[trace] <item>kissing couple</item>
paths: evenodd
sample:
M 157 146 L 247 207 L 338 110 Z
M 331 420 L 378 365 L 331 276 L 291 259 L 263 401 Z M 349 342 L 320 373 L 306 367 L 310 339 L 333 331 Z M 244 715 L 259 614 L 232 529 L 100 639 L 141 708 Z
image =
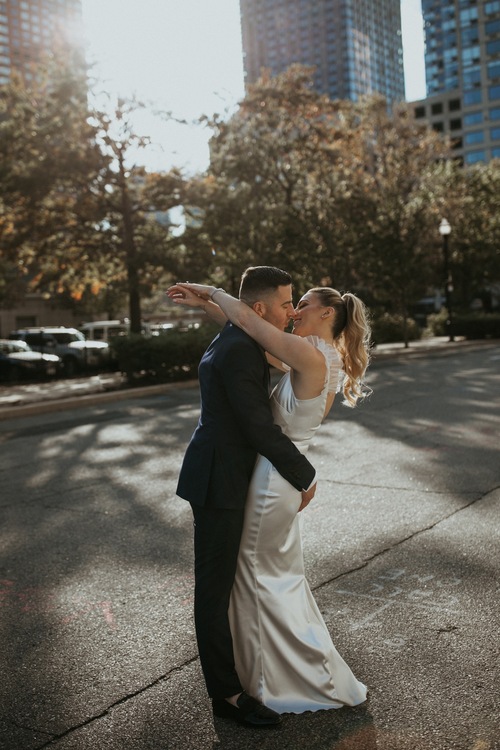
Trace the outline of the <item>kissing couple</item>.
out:
M 325 287 L 313 287 L 293 307 L 291 275 L 277 268 L 257 265 L 243 272 L 238 300 L 217 287 L 178 282 L 166 291 L 173 303 L 204 309 L 208 316 L 223 327 L 204 353 L 199 366 L 201 411 L 198 424 L 185 453 L 176 494 L 190 502 L 194 518 L 195 580 L 195 624 L 200 660 L 214 715 L 252 726 L 270 727 L 280 724 L 282 714 L 355 706 L 365 701 L 368 692 L 336 650 L 305 577 L 298 513 L 308 505 L 316 492 L 316 471 L 305 456 L 311 441 L 330 410 L 337 392 L 342 394 L 344 404 L 351 407 L 366 394 L 362 382 L 369 360 L 369 326 L 366 308 L 357 296 Z M 270 394 L 269 364 L 283 371 L 284 375 Z M 284 332 L 291 319 L 294 333 Z

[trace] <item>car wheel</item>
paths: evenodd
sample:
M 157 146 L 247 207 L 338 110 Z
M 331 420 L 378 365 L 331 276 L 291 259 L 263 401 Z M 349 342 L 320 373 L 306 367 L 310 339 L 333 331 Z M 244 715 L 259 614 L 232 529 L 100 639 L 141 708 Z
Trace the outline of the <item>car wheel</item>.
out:
M 74 357 L 67 357 L 63 359 L 64 373 L 65 377 L 73 377 L 77 373 L 78 369 L 78 363 Z

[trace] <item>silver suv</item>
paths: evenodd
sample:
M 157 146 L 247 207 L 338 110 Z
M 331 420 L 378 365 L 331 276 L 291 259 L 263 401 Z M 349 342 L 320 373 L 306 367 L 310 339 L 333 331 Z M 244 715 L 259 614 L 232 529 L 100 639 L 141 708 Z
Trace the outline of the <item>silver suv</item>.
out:
M 62 327 L 49 327 L 27 328 L 11 332 L 9 336 L 10 340 L 23 340 L 35 351 L 54 354 L 58 355 L 63 362 L 64 374 L 69 377 L 86 370 L 104 368 L 109 365 L 109 345 L 101 341 L 88 341 L 81 332 L 74 328 L 68 328 Z

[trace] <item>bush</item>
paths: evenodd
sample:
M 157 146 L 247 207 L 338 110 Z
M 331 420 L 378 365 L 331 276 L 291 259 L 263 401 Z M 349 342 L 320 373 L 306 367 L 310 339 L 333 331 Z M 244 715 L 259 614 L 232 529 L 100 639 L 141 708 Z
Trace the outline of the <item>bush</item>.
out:
M 372 319 L 372 339 L 375 345 L 385 343 L 401 342 L 404 341 L 404 320 L 402 315 L 383 313 L 382 315 L 376 316 Z M 415 320 L 408 318 L 406 320 L 406 335 L 408 341 L 413 341 L 421 338 L 421 330 Z
M 442 308 L 438 313 L 434 313 L 427 316 L 426 334 L 434 336 L 442 336 L 447 335 L 447 328 L 446 323 L 448 318 L 448 314 L 446 308 Z
M 185 331 L 173 331 L 149 338 L 138 334 L 113 339 L 112 346 L 119 370 L 125 373 L 129 385 L 141 385 L 180 381 L 197 377 L 197 370 L 200 359 L 208 345 L 220 329 L 209 324 Z
M 448 316 L 446 309 L 442 309 L 438 314 L 429 316 L 427 323 L 428 327 L 427 330 L 433 335 L 447 335 L 450 333 L 455 336 L 462 336 L 469 339 L 500 338 L 500 313 L 486 313 L 482 312 L 472 313 L 454 313 L 451 331 L 448 331 L 446 324 Z
M 463 336 L 468 339 L 500 338 L 500 313 L 469 313 L 465 314 L 453 315 L 452 334 L 459 336 Z

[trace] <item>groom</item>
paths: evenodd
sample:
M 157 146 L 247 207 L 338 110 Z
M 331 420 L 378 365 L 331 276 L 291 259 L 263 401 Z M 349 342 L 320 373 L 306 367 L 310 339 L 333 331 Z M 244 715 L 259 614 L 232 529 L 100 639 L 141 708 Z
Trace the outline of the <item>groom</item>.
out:
M 244 517 L 245 501 L 257 454 L 267 457 L 281 475 L 302 494 L 303 506 L 313 498 L 316 488 L 314 468 L 274 423 L 269 401 L 269 370 L 263 349 L 241 329 L 228 323 L 210 345 L 200 361 L 199 372 L 201 412 L 198 424 L 186 451 L 176 493 L 191 503 L 194 517 L 195 540 L 195 625 L 201 665 L 215 715 L 253 726 L 270 726 L 280 723 L 281 716 L 245 693 L 236 673 L 228 614 L 230 595 L 234 580 Z M 272 266 L 249 267 L 242 276 L 239 297 L 263 318 L 283 331 L 293 316 L 291 276 L 287 273 Z

